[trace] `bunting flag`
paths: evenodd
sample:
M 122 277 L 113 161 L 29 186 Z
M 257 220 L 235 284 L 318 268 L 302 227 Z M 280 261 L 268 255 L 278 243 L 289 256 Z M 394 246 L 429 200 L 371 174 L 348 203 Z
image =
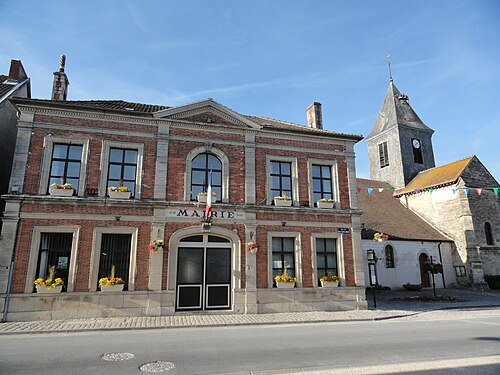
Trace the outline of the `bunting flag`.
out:
M 494 192 L 498 197 L 500 188 L 498 187 L 470 187 L 472 188 L 466 187 L 462 188 L 454 187 L 447 187 L 448 191 L 451 191 L 455 196 L 459 190 L 464 190 L 465 195 L 469 195 L 471 189 L 475 190 L 478 196 L 481 196 L 483 192 L 489 190 Z M 370 187 L 366 188 L 359 188 L 358 186 L 357 190 L 359 194 L 363 190 L 367 191 L 370 196 L 374 191 L 378 191 L 380 193 L 386 190 L 396 190 L 393 188 L 374 188 Z M 435 190 L 439 190 L 441 187 L 435 188 L 423 188 L 421 189 L 417 188 L 412 191 L 416 194 L 428 192 L 431 195 Z
M 209 175 L 207 191 L 207 195 L 205 213 L 205 218 L 206 220 L 210 219 L 211 215 L 212 205 L 212 185 L 211 187 L 212 179 L 212 173 L 210 170 Z

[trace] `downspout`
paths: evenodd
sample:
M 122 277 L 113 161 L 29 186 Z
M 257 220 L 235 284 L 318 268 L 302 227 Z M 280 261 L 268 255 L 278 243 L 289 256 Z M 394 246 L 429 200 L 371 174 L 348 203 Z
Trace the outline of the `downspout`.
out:
M 441 251 L 441 246 L 442 242 L 439 242 L 438 247 L 439 258 L 440 260 L 441 265 L 443 265 L 443 263 Z M 442 267 L 442 271 L 441 275 L 442 275 L 443 288 L 446 288 L 444 273 L 444 267 Z
M 2 320 L 2 323 L 6 322 L 8 312 L 10 297 L 10 293 L 12 282 L 13 277 L 14 261 L 11 261 L 9 270 L 9 274 L 7 288 L 6 293 L 5 302 Z

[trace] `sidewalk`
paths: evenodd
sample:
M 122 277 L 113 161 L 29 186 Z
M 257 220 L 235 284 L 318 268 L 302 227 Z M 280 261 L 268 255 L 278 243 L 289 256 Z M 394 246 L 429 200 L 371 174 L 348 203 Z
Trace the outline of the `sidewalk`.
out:
M 492 308 L 500 308 L 500 290 L 479 291 L 458 289 L 447 289 L 437 290 L 437 294 L 458 298 L 456 302 L 415 302 L 407 299 L 421 294 L 432 295 L 432 289 L 427 289 L 419 292 L 397 291 L 376 291 L 377 309 L 373 309 L 373 300 L 372 291 L 368 292 L 366 297 L 369 304 L 369 310 L 363 310 L 328 312 L 321 311 L 313 312 L 258 314 L 196 314 L 155 317 L 90 318 L 86 319 L 18 322 L 9 322 L 0 324 L 0 335 L 38 333 L 54 333 L 100 331 L 134 329 L 163 329 L 170 328 L 261 325 L 268 325 L 302 323 L 343 322 L 384 320 L 413 315 L 435 310 L 445 309 Z

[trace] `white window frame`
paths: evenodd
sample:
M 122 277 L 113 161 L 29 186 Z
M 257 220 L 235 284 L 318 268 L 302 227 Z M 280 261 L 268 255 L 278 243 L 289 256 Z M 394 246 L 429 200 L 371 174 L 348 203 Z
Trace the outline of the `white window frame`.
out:
M 335 233 L 313 233 L 311 236 L 311 255 L 313 272 L 312 273 L 312 282 L 314 287 L 318 287 L 317 279 L 318 279 L 317 265 L 316 254 L 316 239 L 336 239 L 337 253 L 337 267 L 338 275 L 340 279 L 340 285 L 346 286 L 345 273 L 344 250 L 343 238 L 344 238 L 341 234 Z
M 25 293 L 32 293 L 33 289 L 33 282 L 36 278 L 36 270 L 38 261 L 41 237 L 42 233 L 72 233 L 73 236 L 71 250 L 71 257 L 68 272 L 67 288 L 67 292 L 73 292 L 74 288 L 76 271 L 76 266 L 78 255 L 78 241 L 81 226 L 34 226 L 33 228 L 28 265 L 27 276 L 25 282 Z
M 313 165 L 327 166 L 330 167 L 332 183 L 332 194 L 334 201 L 334 208 L 340 208 L 340 196 L 339 185 L 338 168 L 338 164 L 337 160 L 314 159 L 308 159 L 308 170 L 309 192 L 309 198 L 310 206 L 314 208 L 315 202 L 312 200 L 314 199 L 313 188 L 313 175 L 312 171 Z
M 73 139 L 58 137 L 54 137 L 48 134 L 44 139 L 44 147 L 45 149 L 43 157 L 40 177 L 40 181 L 38 193 L 40 195 L 47 195 L 50 171 L 51 167 L 53 148 L 55 144 L 78 145 L 82 145 L 82 151 L 79 181 L 79 187 L 77 192 L 77 196 L 84 196 L 86 179 L 89 150 L 89 139 Z
M 295 247 L 294 252 L 295 273 L 297 280 L 296 287 L 302 287 L 302 267 L 301 244 L 301 236 L 300 232 L 281 232 L 273 231 L 267 233 L 268 262 L 268 288 L 272 290 L 274 283 L 273 275 L 272 254 L 272 238 L 294 238 Z
M 206 153 L 215 155 L 221 162 L 222 166 L 222 177 L 221 175 L 222 183 L 222 195 L 221 200 L 224 204 L 229 202 L 229 160 L 225 153 L 221 150 L 208 144 L 194 148 L 188 154 L 186 158 L 184 200 L 185 201 L 189 202 L 191 197 L 192 167 L 192 162 L 195 157 L 201 154 Z
M 300 197 L 299 196 L 298 164 L 297 158 L 293 157 L 273 155 L 268 154 L 266 157 L 266 184 L 267 204 L 271 205 L 274 200 L 274 196 L 271 192 L 271 162 L 291 162 L 292 186 L 293 201 L 293 206 L 299 206 Z
M 111 148 L 115 148 L 137 150 L 137 159 L 136 182 L 135 194 L 134 199 L 141 199 L 144 152 L 144 144 L 140 143 L 135 143 L 111 141 L 103 141 L 101 159 L 101 175 L 99 185 L 99 197 L 104 198 L 107 194 L 107 185 L 109 165 L 109 156 Z
M 89 291 L 97 291 L 100 254 L 103 234 L 131 234 L 130 255 L 129 271 L 128 280 L 128 291 L 135 291 L 135 283 L 137 268 L 136 262 L 137 258 L 137 248 L 138 228 L 122 227 L 96 227 L 94 233 L 94 242 L 92 251 L 89 278 Z M 123 277 L 123 275 L 115 275 L 118 277 Z

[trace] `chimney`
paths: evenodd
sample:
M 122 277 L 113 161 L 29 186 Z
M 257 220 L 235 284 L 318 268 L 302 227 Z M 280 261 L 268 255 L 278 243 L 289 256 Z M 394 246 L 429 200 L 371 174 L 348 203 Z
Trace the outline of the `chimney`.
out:
M 308 127 L 314 128 L 317 129 L 323 129 L 322 118 L 321 103 L 315 102 L 314 102 L 306 109 Z
M 54 77 L 52 95 L 52 100 L 65 101 L 67 97 L 67 93 L 68 89 L 69 81 L 64 71 L 65 67 L 66 56 L 61 54 L 59 71 L 54 72 Z
M 22 79 L 26 79 L 28 77 L 26 73 L 20 60 L 11 60 L 8 79 L 14 81 L 18 81 Z

